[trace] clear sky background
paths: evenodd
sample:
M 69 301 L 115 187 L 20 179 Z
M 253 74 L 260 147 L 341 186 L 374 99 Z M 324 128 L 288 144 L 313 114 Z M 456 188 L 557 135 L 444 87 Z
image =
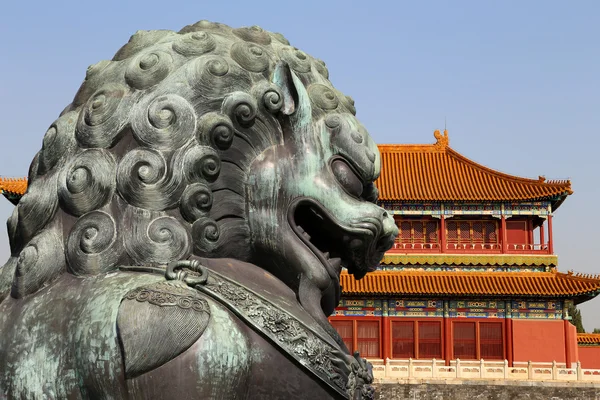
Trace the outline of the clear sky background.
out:
M 382 1 L 176 1 L 64 1 L 4 1 L 0 7 L 0 174 L 7 176 L 26 176 L 31 159 L 41 146 L 43 134 L 66 105 L 70 103 L 89 65 L 111 57 L 136 30 L 165 29 L 176 30 L 202 19 L 225 23 L 234 27 L 258 25 L 268 30 L 282 33 L 293 45 L 327 63 L 334 86 L 356 100 L 357 115 L 378 143 L 434 143 L 433 130 L 443 128 L 446 117 L 452 148 L 483 165 L 511 174 L 534 178 L 544 174 L 548 179 L 571 179 L 574 192 L 560 208 L 554 217 L 555 250 L 559 257 L 559 270 L 600 274 L 600 193 L 599 184 L 600 70 L 600 2 L 596 1 Z M 600 327 L 600 298 L 581 305 L 586 330 Z M 10 252 L 3 223 L 0 232 L 0 259 L 5 260 Z M 13 208 L 7 201 L 0 201 L 0 220 L 5 221 Z

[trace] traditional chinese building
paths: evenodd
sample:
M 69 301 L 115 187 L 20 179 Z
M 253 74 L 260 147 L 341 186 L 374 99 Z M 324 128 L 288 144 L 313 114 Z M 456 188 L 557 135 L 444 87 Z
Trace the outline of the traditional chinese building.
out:
M 509 365 L 520 362 L 555 362 L 570 366 L 579 360 L 584 368 L 600 368 L 600 335 L 577 334 L 568 314 L 569 304 L 579 304 L 600 294 L 600 277 L 559 272 L 557 258 L 553 249 L 552 218 L 557 209 L 572 192 L 570 182 L 525 179 L 501 173 L 471 161 L 449 147 L 447 132 L 441 133 L 435 131 L 436 144 L 427 145 L 380 145 L 382 172 L 376 184 L 380 192 L 380 203 L 395 216 L 400 233 L 393 249 L 386 254 L 379 270 L 358 281 L 342 272 L 343 300 L 330 320 L 351 350 L 359 350 L 362 356 L 373 359 L 438 359 L 450 363 L 454 360 L 508 360 Z M 0 192 L 16 205 L 26 190 L 27 179 L 0 179 Z
M 501 173 L 471 161 L 449 147 L 447 132 L 435 131 L 436 144 L 427 145 L 380 145 L 382 172 L 376 184 L 380 192 L 379 203 L 395 216 L 400 233 L 393 249 L 386 254 L 379 270 L 358 281 L 346 273 L 342 273 L 343 300 L 330 320 L 350 348 L 369 358 L 455 360 L 507 360 L 511 366 L 515 361 L 556 362 L 570 366 L 582 358 L 586 368 L 600 368 L 600 345 L 600 336 L 588 335 L 589 348 L 579 351 L 576 329 L 569 321 L 568 306 L 589 300 L 600 293 L 600 277 L 559 272 L 553 244 L 552 218 L 557 209 L 572 192 L 570 182 L 526 179 Z

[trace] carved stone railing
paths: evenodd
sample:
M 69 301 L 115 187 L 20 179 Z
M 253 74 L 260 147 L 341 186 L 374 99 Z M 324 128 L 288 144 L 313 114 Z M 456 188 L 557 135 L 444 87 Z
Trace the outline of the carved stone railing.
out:
M 396 241 L 393 246 L 392 250 L 402 251 L 403 252 L 410 252 L 421 253 L 425 252 L 427 253 L 431 252 L 435 253 L 439 253 L 441 249 L 439 243 L 404 243 Z
M 446 243 L 446 252 L 451 253 L 501 253 L 502 249 L 502 245 L 499 243 Z
M 550 254 L 549 249 L 549 244 L 517 244 L 507 243 L 507 252 L 511 253 L 528 254 L 534 253 L 535 254 Z
M 503 247 L 502 243 L 446 243 L 444 248 L 438 243 L 414 243 L 402 242 L 398 240 L 394 244 L 390 252 L 409 253 L 439 253 L 460 254 L 464 253 L 479 254 L 498 254 L 503 253 Z M 506 246 L 506 253 L 519 254 L 550 254 L 549 244 L 518 244 L 508 243 Z
M 435 379 L 445 379 L 450 380 L 454 379 L 467 380 L 471 379 L 541 381 L 573 381 L 600 382 L 600 369 L 583 369 L 580 362 L 574 363 L 572 368 L 568 368 L 565 364 L 537 362 L 516 362 L 510 367 L 507 360 L 501 361 L 463 361 L 459 359 L 451 361 L 448 367 L 443 360 L 415 360 L 369 359 L 373 366 L 373 372 L 376 379 L 388 380 Z

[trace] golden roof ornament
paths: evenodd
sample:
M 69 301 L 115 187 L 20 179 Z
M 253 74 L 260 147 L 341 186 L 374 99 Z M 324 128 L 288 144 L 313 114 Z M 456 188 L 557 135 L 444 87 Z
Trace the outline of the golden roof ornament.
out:
M 435 145 L 439 147 L 448 147 L 449 145 L 449 139 L 448 132 L 445 128 L 442 135 L 439 130 L 435 130 L 434 133 L 434 137 L 436 138 L 436 142 Z

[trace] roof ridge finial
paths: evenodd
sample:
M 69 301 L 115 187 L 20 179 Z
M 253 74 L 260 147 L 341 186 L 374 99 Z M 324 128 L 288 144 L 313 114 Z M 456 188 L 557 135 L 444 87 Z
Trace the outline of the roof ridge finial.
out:
M 444 129 L 443 134 L 443 136 L 438 129 L 434 131 L 434 136 L 436 140 L 435 146 L 442 147 L 448 147 L 449 145 L 449 138 L 447 129 Z

